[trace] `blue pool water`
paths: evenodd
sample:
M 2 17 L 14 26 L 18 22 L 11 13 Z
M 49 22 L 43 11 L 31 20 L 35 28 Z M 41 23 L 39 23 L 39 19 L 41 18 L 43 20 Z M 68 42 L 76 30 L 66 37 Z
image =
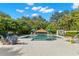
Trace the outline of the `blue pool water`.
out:
M 35 36 L 32 36 L 34 42 L 35 41 L 45 41 L 56 40 L 57 38 L 57 36 L 49 36 L 46 34 L 39 34 Z

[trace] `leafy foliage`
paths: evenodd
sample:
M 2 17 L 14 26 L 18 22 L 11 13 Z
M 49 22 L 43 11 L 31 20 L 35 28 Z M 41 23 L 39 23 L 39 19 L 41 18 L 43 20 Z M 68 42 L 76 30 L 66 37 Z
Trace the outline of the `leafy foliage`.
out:
M 73 37 L 79 33 L 77 32 L 66 32 L 66 34 L 64 35 L 68 36 L 72 36 Z
M 50 32 L 54 33 L 57 32 L 55 31 L 59 29 L 66 30 L 79 30 L 79 9 L 74 9 L 76 10 L 68 11 L 64 11 L 60 13 L 58 12 L 54 12 L 51 16 L 50 20 L 48 21 L 45 20 L 42 16 L 38 16 L 32 17 L 33 18 L 23 16 L 19 18 L 15 19 L 14 19 L 10 16 L 5 13 L 1 12 L 0 13 L 0 34 L 9 32 L 10 31 L 14 32 L 15 34 L 17 32 L 19 34 L 30 34 L 34 28 L 34 30 L 36 30 L 42 28 L 49 31 Z M 69 34 L 71 33 L 67 34 L 67 35 L 71 35 Z

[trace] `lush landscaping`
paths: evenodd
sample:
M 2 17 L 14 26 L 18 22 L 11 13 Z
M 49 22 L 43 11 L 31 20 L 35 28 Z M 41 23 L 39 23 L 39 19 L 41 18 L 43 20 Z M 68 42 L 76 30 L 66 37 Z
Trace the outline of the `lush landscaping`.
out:
M 4 35 L 6 33 L 10 31 L 14 32 L 14 33 L 19 35 L 24 34 L 30 34 L 34 28 L 34 30 L 36 30 L 42 28 L 50 32 L 55 34 L 56 32 L 56 30 L 60 30 L 61 29 L 67 31 L 71 30 L 75 30 L 79 31 L 79 9 L 76 9 L 71 11 L 66 11 L 60 12 L 62 13 L 56 12 L 52 13 L 52 15 L 50 17 L 49 21 L 48 21 L 41 16 L 40 15 L 35 17 L 30 17 L 32 18 L 23 16 L 22 17 L 15 19 L 14 19 L 9 15 L 5 14 L 7 13 L 1 12 L 0 13 L 0 34 Z M 73 36 L 79 33 L 75 32 L 67 32 L 66 35 L 69 36 Z
M 78 33 L 79 35 L 79 32 L 66 32 L 65 36 L 69 36 L 73 37 L 77 35 Z

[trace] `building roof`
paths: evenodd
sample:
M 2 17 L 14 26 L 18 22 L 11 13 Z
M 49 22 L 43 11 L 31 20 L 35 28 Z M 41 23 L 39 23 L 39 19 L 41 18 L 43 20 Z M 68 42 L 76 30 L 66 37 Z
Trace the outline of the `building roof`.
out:
M 40 29 L 35 32 L 43 32 L 47 33 L 47 31 L 41 28 L 42 29 Z

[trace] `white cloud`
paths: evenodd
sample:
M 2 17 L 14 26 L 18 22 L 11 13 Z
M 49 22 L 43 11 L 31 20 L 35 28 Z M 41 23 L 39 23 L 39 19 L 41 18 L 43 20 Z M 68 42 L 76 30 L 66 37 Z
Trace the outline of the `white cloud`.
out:
M 41 9 L 43 7 L 40 6 L 38 7 L 34 7 L 31 9 L 35 11 Z
M 37 11 L 44 13 L 49 13 L 54 11 L 54 9 L 53 8 L 49 8 L 48 6 L 45 7 L 40 6 L 36 7 L 33 7 L 32 10 Z
M 63 11 L 60 11 L 62 10 L 58 11 L 60 13 Z
M 73 8 L 74 9 L 79 7 L 79 3 L 73 3 L 72 9 Z
M 27 5 L 31 6 L 35 4 L 33 3 L 27 3 Z
M 33 17 L 38 16 L 40 16 L 36 13 L 32 14 Z
M 48 7 L 47 5 L 46 7 L 42 7 L 39 11 L 41 12 L 45 11 Z
M 24 15 L 27 17 L 29 17 L 29 15 Z
M 25 9 L 29 9 L 29 7 L 25 7 Z
M 53 8 L 49 8 L 48 6 L 46 7 L 44 7 L 39 10 L 39 12 L 45 13 L 49 13 L 54 11 L 54 9 Z
M 43 13 L 49 13 L 55 10 L 53 9 L 45 9 L 47 10 L 43 11 Z
M 18 9 L 16 9 L 17 12 L 22 13 L 24 12 L 24 10 Z

